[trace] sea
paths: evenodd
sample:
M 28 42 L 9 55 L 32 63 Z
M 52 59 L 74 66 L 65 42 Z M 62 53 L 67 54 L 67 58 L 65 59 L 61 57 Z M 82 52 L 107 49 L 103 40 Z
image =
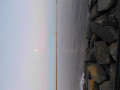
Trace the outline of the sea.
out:
M 87 44 L 86 34 L 88 22 L 88 0 L 57 0 L 56 12 L 57 18 L 57 62 L 57 69 L 58 67 L 57 74 L 57 89 L 60 90 L 83 90 L 82 85 L 83 87 L 84 79 L 84 65 L 85 55 Z

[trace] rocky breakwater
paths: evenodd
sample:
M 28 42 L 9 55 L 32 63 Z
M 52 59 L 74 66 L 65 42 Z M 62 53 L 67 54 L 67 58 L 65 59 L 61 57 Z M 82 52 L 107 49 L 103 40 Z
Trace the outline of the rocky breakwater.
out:
M 84 79 L 85 77 L 85 82 L 83 87 L 84 89 L 82 90 L 114 90 L 115 77 L 116 61 L 118 46 L 118 42 L 120 26 L 120 0 L 90 0 L 89 3 L 89 22 L 87 34 L 88 44 L 88 46 L 86 50 L 85 70 L 85 74 Z

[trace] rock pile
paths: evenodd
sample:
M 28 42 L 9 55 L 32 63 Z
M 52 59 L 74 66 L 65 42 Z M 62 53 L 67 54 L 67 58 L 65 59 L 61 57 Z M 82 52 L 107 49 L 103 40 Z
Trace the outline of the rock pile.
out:
M 89 3 L 89 14 L 90 12 L 89 18 L 89 22 L 87 34 L 86 38 L 88 39 L 88 46 L 86 50 L 85 71 L 85 82 L 83 88 L 85 90 L 114 90 L 115 77 L 116 61 L 118 47 L 118 43 L 120 24 L 120 0 L 90 0 Z

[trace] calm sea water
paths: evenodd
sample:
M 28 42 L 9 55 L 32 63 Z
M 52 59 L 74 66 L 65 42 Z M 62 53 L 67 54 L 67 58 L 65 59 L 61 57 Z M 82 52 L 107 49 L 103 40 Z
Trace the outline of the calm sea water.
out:
M 84 66 L 83 61 L 84 63 L 85 56 L 86 42 L 87 42 L 85 38 L 86 37 L 86 33 L 88 20 L 88 0 L 58 0 L 57 5 L 57 24 L 58 42 L 57 40 L 58 46 L 58 90 L 83 90 L 81 89 L 80 88 L 80 81 L 82 74 L 84 70 L 83 68 Z

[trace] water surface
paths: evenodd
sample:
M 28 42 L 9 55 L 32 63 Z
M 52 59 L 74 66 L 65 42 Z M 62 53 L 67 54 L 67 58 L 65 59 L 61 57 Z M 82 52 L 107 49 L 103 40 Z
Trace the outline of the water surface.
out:
M 83 70 L 84 65 L 83 63 L 85 58 L 86 40 L 86 38 L 85 40 L 86 35 L 88 16 L 87 2 L 89 1 L 85 0 L 58 0 L 57 5 L 57 35 L 58 42 L 57 40 L 58 48 L 58 54 L 57 52 L 58 58 L 58 90 L 80 90 L 80 79 L 82 75 L 84 68 Z

